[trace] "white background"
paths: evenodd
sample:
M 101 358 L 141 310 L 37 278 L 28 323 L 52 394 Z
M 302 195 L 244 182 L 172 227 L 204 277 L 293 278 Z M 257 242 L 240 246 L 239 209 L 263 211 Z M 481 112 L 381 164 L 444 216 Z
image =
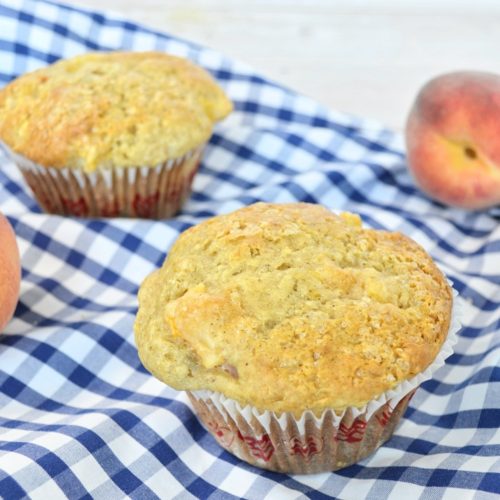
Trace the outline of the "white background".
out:
M 500 1 L 489 0 L 244 0 L 81 0 L 71 3 L 98 9 L 111 9 L 134 20 L 217 49 L 232 57 L 251 64 L 261 73 L 316 99 L 332 108 L 376 119 L 396 129 L 402 129 L 409 108 L 420 86 L 434 75 L 456 69 L 476 69 L 500 72 Z

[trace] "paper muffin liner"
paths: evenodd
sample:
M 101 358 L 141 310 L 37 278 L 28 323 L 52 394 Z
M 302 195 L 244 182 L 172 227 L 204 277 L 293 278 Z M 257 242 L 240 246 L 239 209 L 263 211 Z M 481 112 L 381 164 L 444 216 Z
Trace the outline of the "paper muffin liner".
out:
M 3 143 L 4 148 L 18 166 L 40 205 L 47 213 L 83 217 L 133 217 L 157 219 L 173 216 L 181 207 L 190 192 L 193 179 L 199 165 L 204 145 L 197 148 L 178 158 L 168 160 L 156 166 L 118 167 L 103 169 L 88 173 L 80 169 L 47 167 L 38 164 L 12 151 Z
M 298 418 L 288 411 L 280 414 L 270 411 L 261 411 L 251 406 L 242 406 L 237 402 L 219 393 L 204 390 L 188 392 L 189 398 L 201 421 L 221 446 L 241 459 L 255 466 L 276 471 L 295 474 L 304 474 L 338 470 L 355 463 L 371 454 L 390 438 L 419 385 L 432 377 L 433 373 L 445 364 L 445 360 L 452 354 L 454 345 L 457 341 L 457 333 L 461 326 L 461 307 L 457 300 L 457 292 L 453 290 L 454 301 L 449 331 L 446 339 L 432 364 L 427 369 L 408 380 L 402 382 L 395 388 L 384 393 L 361 408 L 350 407 L 339 413 L 327 408 L 319 418 L 311 411 L 306 411 Z

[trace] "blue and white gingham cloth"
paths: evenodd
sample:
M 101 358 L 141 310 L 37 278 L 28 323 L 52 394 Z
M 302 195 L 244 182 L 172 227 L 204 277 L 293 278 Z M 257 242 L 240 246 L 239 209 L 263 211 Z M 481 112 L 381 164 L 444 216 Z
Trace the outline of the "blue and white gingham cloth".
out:
M 11 499 L 29 496 L 34 499 L 197 498 L 226 499 L 361 498 L 489 499 L 500 494 L 500 226 L 491 213 L 472 213 L 435 204 L 415 188 L 406 168 L 401 137 L 373 122 L 329 111 L 315 102 L 255 74 L 252 70 L 217 53 L 118 18 L 44 1 L 1 0 L 0 7 L 0 78 L 2 85 L 17 75 L 63 58 L 90 50 L 161 50 L 187 57 L 211 71 L 235 103 L 235 113 L 217 127 L 194 183 L 193 195 L 177 218 L 163 221 L 123 220 L 82 220 L 42 214 L 16 167 L 4 157 L 0 158 L 0 211 L 6 214 L 16 231 L 22 259 L 23 274 L 20 301 L 14 318 L 0 338 L 0 497 Z M 289 476 L 256 469 L 222 450 L 198 422 L 185 395 L 168 388 L 146 373 L 138 358 L 132 333 L 138 287 L 147 273 L 160 266 L 170 245 L 182 230 L 212 215 L 227 212 L 258 200 L 319 202 L 333 209 L 359 212 L 368 226 L 404 232 L 422 244 L 448 274 L 466 304 L 464 324 L 455 353 L 433 379 L 419 388 L 393 438 L 371 457 L 338 472 L 309 476 Z

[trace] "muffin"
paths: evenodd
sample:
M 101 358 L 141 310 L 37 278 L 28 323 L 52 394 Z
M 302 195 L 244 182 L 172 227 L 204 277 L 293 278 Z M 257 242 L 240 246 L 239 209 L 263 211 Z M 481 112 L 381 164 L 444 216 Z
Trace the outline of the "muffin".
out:
M 208 73 L 187 60 L 160 52 L 113 52 L 109 53 L 90 53 L 62 61 L 19 77 L 0 91 L 0 139 L 19 167 L 43 209 L 50 213 L 80 216 L 124 216 L 153 218 L 168 217 L 177 212 L 188 194 L 205 144 L 211 136 L 214 123 L 223 118 L 232 110 L 232 104 Z
M 139 291 L 139 308 L 135 324 L 136 345 L 143 364 L 154 376 L 177 390 L 186 390 L 203 423 L 223 447 L 250 463 L 273 470 L 296 473 L 336 470 L 364 458 L 389 438 L 418 384 L 451 353 L 447 340 L 451 322 L 453 297 L 450 285 L 427 253 L 415 242 L 401 234 L 362 228 L 360 217 L 347 212 L 337 216 L 319 205 L 258 203 L 223 216 L 217 216 L 185 231 L 176 241 L 162 267 L 146 278 Z

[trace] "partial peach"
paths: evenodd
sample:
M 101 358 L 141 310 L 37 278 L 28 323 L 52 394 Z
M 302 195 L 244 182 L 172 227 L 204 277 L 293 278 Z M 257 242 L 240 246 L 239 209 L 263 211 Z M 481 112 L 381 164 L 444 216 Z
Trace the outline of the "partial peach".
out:
M 410 170 L 420 188 L 430 196 L 446 204 L 471 209 L 482 209 L 500 204 L 500 75 L 482 72 L 463 71 L 441 75 L 427 83 L 420 92 L 410 112 L 406 126 L 407 159 Z
M 2 332 L 7 324 L 11 319 L 13 315 L 18 301 L 20 289 L 20 281 L 21 275 L 19 254 L 15 235 L 13 230 L 7 219 L 0 213 L 0 332 Z

